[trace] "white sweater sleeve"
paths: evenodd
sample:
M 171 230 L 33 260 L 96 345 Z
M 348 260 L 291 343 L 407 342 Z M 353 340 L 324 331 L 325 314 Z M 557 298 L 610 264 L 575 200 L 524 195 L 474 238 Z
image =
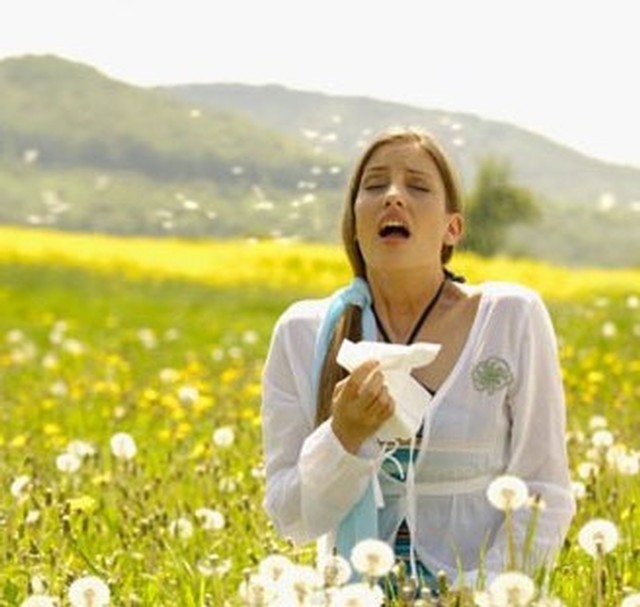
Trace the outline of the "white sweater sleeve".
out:
M 575 504 L 571 491 L 565 438 L 566 416 L 564 395 L 554 330 L 547 309 L 537 294 L 533 293 L 527 300 L 526 318 L 519 342 L 519 351 L 514 360 L 517 366 L 508 399 L 509 412 L 511 417 L 511 445 L 508 465 L 505 473 L 517 476 L 526 482 L 531 495 L 540 495 L 544 504 L 535 529 L 530 566 L 550 565 L 561 547 L 575 511 Z M 489 574 L 505 570 L 507 539 L 503 525 L 486 555 L 486 569 Z M 531 510 L 524 506 L 514 514 L 514 533 L 517 550 L 518 565 L 522 566 L 522 549 L 531 517 Z
M 263 445 L 266 469 L 266 489 L 264 507 L 280 534 L 299 544 L 315 539 L 335 529 L 341 519 L 364 492 L 375 468 L 375 458 L 347 453 L 333 432 L 329 421 L 314 429 L 315 396 L 311 394 L 310 379 L 315 333 L 308 319 L 285 313 L 275 327 L 262 378 L 262 409 Z

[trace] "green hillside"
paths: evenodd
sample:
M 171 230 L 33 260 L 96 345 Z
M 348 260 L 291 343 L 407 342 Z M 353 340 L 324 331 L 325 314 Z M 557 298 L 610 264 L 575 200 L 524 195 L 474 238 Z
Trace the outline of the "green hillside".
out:
M 315 224 L 289 217 L 283 222 L 281 213 L 254 213 L 255 208 L 272 210 L 273 202 L 293 198 L 299 183 L 308 180 L 314 166 L 323 173 L 322 189 L 336 192 L 340 186 L 338 172 L 328 170 L 339 161 L 327 155 L 319 156 L 306 144 L 226 110 L 198 110 L 159 91 L 146 90 L 109 79 L 92 68 L 53 57 L 30 56 L 0 61 L 0 222 L 53 225 L 67 229 L 92 230 L 120 233 L 178 233 L 194 235 L 229 235 L 239 232 L 267 236 L 282 228 L 307 235 Z
M 635 266 L 640 263 L 640 169 L 602 163 L 516 127 L 446 110 L 428 110 L 359 97 L 342 97 L 289 90 L 282 87 L 220 84 L 142 89 L 107 77 L 91 67 L 52 56 L 26 56 L 0 60 L 0 223 L 56 227 L 60 229 L 134 235 L 279 238 L 333 242 L 337 236 L 337 217 L 349 168 L 363 141 L 389 124 L 412 124 L 428 128 L 441 139 L 460 167 L 467 192 L 472 189 L 478 165 L 489 156 L 508 162 L 515 182 L 531 191 L 543 213 L 540 223 L 512 231 L 504 253 L 575 265 Z

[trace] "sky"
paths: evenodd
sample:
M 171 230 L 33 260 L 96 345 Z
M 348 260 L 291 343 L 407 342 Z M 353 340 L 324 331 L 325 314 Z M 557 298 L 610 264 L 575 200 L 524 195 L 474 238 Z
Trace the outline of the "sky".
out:
M 637 0 L 104 0 L 4 0 L 0 24 L 0 58 L 30 54 L 51 54 L 91 65 L 109 77 L 139 86 L 203 83 L 279 84 L 293 89 L 337 95 L 363 96 L 425 108 L 469 113 L 525 128 L 593 157 L 640 168 L 640 34 L 636 12 Z

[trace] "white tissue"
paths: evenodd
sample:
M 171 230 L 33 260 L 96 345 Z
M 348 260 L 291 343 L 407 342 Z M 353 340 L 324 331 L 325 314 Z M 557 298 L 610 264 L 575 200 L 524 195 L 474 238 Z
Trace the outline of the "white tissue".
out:
M 413 368 L 425 366 L 434 360 L 441 348 L 440 344 L 426 343 L 422 342 L 408 345 L 392 344 L 381 342 L 363 341 L 355 343 L 346 338 L 342 343 L 337 356 L 337 363 L 350 372 L 365 361 L 375 359 L 379 362 L 388 390 L 395 403 L 395 414 L 378 430 L 377 438 L 384 441 L 399 439 L 411 439 L 417 432 L 425 415 L 425 409 L 431 399 L 429 393 L 409 374 Z

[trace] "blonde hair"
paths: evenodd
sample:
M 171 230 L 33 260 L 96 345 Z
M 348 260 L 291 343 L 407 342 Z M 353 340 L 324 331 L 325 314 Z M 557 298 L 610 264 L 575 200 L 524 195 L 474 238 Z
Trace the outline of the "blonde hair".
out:
M 392 127 L 381 132 L 374 138 L 363 152 L 356 164 L 351 176 L 343 207 L 341 226 L 342 241 L 354 275 L 366 279 L 366 264 L 356 238 L 355 212 L 354 208 L 364 170 L 372 155 L 382 146 L 397 143 L 415 143 L 420 147 L 433 159 L 444 184 L 446 198 L 445 203 L 447 212 L 462 212 L 462 193 L 457 172 L 441 145 L 430 133 L 416 127 Z M 346 372 L 336 362 L 337 351 L 344 337 L 356 342 L 362 339 L 361 317 L 363 312 L 356 306 L 349 306 L 338 323 L 331 340 L 320 374 L 317 398 L 316 421 L 318 425 L 327 419 L 331 413 L 331 406 L 335 385 L 346 376 Z M 449 262 L 453 254 L 453 246 L 443 244 L 441 252 L 441 261 L 443 266 Z

